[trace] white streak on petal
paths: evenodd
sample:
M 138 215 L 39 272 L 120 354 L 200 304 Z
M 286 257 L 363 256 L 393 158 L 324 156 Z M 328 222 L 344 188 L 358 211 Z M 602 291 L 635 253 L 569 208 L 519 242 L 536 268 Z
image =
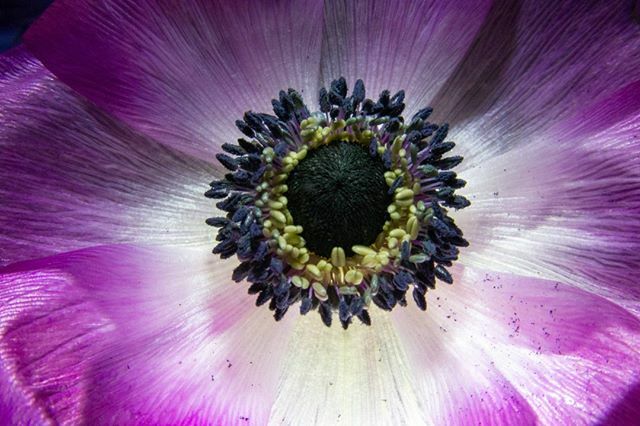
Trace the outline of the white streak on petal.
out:
M 388 314 L 373 308 L 371 312 L 373 326 L 369 327 L 354 323 L 345 332 L 337 322 L 330 329 L 323 326 L 317 313 L 313 312 L 299 320 L 289 346 L 279 390 L 269 423 L 290 425 L 361 424 L 392 425 L 398 424 L 425 425 L 431 423 L 421 407 L 413 382 L 414 371 L 409 371 L 404 350 L 398 340 Z

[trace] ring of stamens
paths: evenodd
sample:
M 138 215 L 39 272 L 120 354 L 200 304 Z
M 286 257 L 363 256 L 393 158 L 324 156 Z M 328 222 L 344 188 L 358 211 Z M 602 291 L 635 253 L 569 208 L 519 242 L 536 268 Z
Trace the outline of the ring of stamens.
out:
M 276 116 L 249 112 L 235 124 L 251 140 L 239 139 L 237 144 L 222 144 L 224 152 L 215 156 L 229 171 L 222 180 L 213 181 L 205 196 L 221 200 L 216 205 L 226 216 L 207 218 L 207 224 L 220 228 L 213 251 L 224 259 L 236 255 L 241 262 L 231 276 L 236 281 L 249 280 L 249 293 L 258 294 L 256 305 L 268 303 L 277 321 L 281 319 L 292 304 L 299 302 L 301 315 L 317 308 L 324 323 L 330 325 L 333 311 L 337 311 L 341 323 L 346 329 L 354 318 L 370 325 L 368 309 L 372 303 L 385 310 L 391 310 L 397 305 L 406 305 L 405 293 L 413 286 L 413 299 L 420 309 L 426 309 L 426 291 L 435 288 L 435 280 L 453 283 L 447 268 L 458 258 L 459 248 L 468 245 L 461 231 L 448 215 L 447 207 L 460 209 L 470 205 L 467 199 L 454 193 L 466 183 L 449 170 L 462 161 L 460 156 L 442 157 L 456 145 L 445 140 L 449 126 L 429 124 L 430 107 L 419 110 L 407 124 L 401 115 L 404 108 L 404 91 L 392 95 L 383 90 L 377 102 L 365 98 L 364 83 L 358 79 L 349 97 L 345 80 L 341 78 L 332 82 L 329 90 L 320 90 L 320 112 L 311 114 L 298 93 L 291 89 L 272 102 Z M 387 218 L 373 243 L 331 248 L 330 255 L 322 256 L 307 247 L 302 226 L 296 224 L 287 199 L 288 184 L 296 167 L 315 150 L 338 143 L 356 144 L 367 150 L 372 158 L 384 165 L 384 177 L 388 190 Z

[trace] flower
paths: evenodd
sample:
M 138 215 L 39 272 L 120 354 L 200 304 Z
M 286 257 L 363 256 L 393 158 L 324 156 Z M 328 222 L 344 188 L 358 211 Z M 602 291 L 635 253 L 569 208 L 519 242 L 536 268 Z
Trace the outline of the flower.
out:
M 354 1 L 191 1 L 178 7 L 169 1 L 101 2 L 58 0 L 26 35 L 25 45 L 0 56 L 0 260 L 0 418 L 4 423 L 121 424 L 533 424 L 632 423 L 638 417 L 639 383 L 640 294 L 634 275 L 640 264 L 640 173 L 637 169 L 640 131 L 640 31 L 631 6 L 594 1 Z M 434 107 L 434 121 L 451 123 L 449 136 L 465 159 L 458 171 L 469 184 L 460 192 L 472 201 L 470 208 L 450 213 L 470 243 L 451 270 L 455 282 L 428 292 L 426 313 L 409 304 L 389 312 L 370 308 L 372 326 L 324 327 L 314 315 L 286 315 L 278 322 L 246 292 L 248 285 L 230 280 L 238 261 L 220 259 L 210 253 L 215 234 L 204 222 L 215 207 L 202 194 L 213 175 L 220 180 L 225 172 L 214 156 L 240 136 L 234 122 L 246 111 L 269 111 L 271 99 L 283 88 L 295 87 L 307 100 L 340 75 L 353 85 L 360 77 L 371 94 L 406 89 L 406 117 L 428 104 Z

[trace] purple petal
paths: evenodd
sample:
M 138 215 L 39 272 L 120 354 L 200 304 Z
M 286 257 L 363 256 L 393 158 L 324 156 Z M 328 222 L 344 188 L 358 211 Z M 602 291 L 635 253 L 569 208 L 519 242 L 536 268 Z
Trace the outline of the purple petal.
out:
M 340 76 L 345 76 L 351 85 L 359 78 L 364 80 L 368 97 L 377 99 L 378 94 L 385 89 L 396 90 L 407 89 L 407 109 L 409 113 L 427 105 L 446 81 L 471 44 L 491 5 L 488 0 L 467 0 L 454 2 L 445 0 L 415 1 L 382 1 L 361 0 L 357 1 L 333 1 L 326 4 L 324 37 L 322 48 L 322 78 L 325 84 Z
M 640 155 L 640 83 L 635 83 L 623 89 L 606 100 L 589 107 L 575 117 L 531 138 L 528 144 L 485 161 L 480 160 L 461 176 L 469 181 L 468 192 L 473 207 L 458 213 L 456 218 L 474 248 L 463 255 L 464 264 L 562 280 L 612 298 L 640 315 L 640 288 L 633 273 L 640 268 L 640 171 L 637 166 L 637 159 Z
M 575 114 L 567 119 L 559 122 L 552 130 L 557 134 L 571 139 L 587 138 L 591 136 L 600 134 L 602 140 L 606 136 L 605 132 L 609 133 L 609 129 L 615 124 L 620 130 L 624 130 L 625 125 L 634 126 L 639 126 L 640 106 L 640 79 L 639 79 L 610 94 L 605 98 L 597 102 L 591 102 L 577 110 Z M 611 145 L 617 145 L 616 141 L 623 138 L 613 132 L 610 139 L 603 148 L 607 148 Z M 628 132 L 624 137 L 633 139 L 626 142 L 630 150 L 634 148 L 634 133 Z
M 25 43 L 53 73 L 80 93 L 129 124 L 163 143 L 199 157 L 211 159 L 222 143 L 232 141 L 240 135 L 233 123 L 247 110 L 268 110 L 279 90 L 291 87 L 315 95 L 319 67 L 322 2 L 303 0 L 285 2 L 240 0 L 235 2 L 196 0 L 177 6 L 173 1 L 122 1 L 117 4 L 79 0 L 61 0 L 54 3 L 25 36 Z
M 2 356 L 0 356 L 0 424 L 7 425 L 14 425 L 18 424 L 35 425 L 46 424 L 45 417 L 45 411 L 39 407 L 34 407 L 30 400 L 30 396 L 19 390 L 16 386 L 15 379 L 11 376 L 10 370 L 4 362 Z
M 252 423 L 264 424 L 271 408 L 291 325 L 289 319 L 275 324 L 268 309 L 256 309 L 244 287 L 235 285 L 228 278 L 234 263 L 220 263 L 206 250 L 167 248 L 145 249 L 126 246 L 103 246 L 13 265 L 0 272 L 0 352 L 16 386 L 28 396 L 33 407 L 43 409 L 53 422 L 67 424 L 241 424 L 247 419 Z
M 437 118 L 450 121 L 454 128 L 477 126 L 477 142 L 487 151 L 500 151 L 521 142 L 526 144 L 533 135 L 557 121 L 570 116 L 585 105 L 609 95 L 629 83 L 640 79 L 640 38 L 638 34 L 638 22 L 632 18 L 632 6 L 626 2 L 584 1 L 580 0 L 559 2 L 551 0 L 524 2 L 500 0 L 496 4 L 469 53 L 434 101 Z
M 634 387 L 625 394 L 621 401 L 609 410 L 603 417 L 602 421 L 597 425 L 602 426 L 631 425 L 640 418 L 640 379 Z
M 521 404 L 511 405 L 514 401 L 526 401 L 526 406 L 539 424 L 587 424 L 603 417 L 624 400 L 625 394 L 634 387 L 640 372 L 637 368 L 640 357 L 640 321 L 630 313 L 605 299 L 565 284 L 533 278 L 491 273 L 483 270 L 466 268 L 463 273 L 457 274 L 455 285 L 436 289 L 428 299 L 430 308 L 426 315 L 414 308 L 394 311 L 397 327 L 417 377 L 427 391 L 431 382 L 452 391 L 444 400 L 446 423 L 463 423 L 472 418 L 474 423 L 508 424 L 532 422 L 532 418 L 516 420 L 507 416 L 526 413 Z M 481 377 L 490 377 L 495 371 L 500 378 L 488 384 L 487 393 L 479 395 L 451 385 Z M 436 367 L 439 363 L 455 367 L 442 373 Z
M 144 241 L 149 243 L 205 244 L 211 237 L 204 221 L 211 213 L 211 203 L 202 196 L 214 171 L 207 164 L 144 138 L 98 111 L 95 107 L 80 99 L 48 73 L 41 64 L 22 49 L 16 49 L 0 58 L 0 85 L 3 95 L 0 101 L 0 240 L 0 264 L 88 246 L 98 243 Z

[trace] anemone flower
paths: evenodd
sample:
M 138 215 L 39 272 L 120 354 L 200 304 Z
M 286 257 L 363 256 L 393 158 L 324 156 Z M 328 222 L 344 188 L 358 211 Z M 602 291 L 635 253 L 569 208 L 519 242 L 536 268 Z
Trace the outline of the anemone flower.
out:
M 640 294 L 636 275 L 640 261 L 640 143 L 640 30 L 632 2 L 479 0 L 449 1 L 189 1 L 109 1 L 58 0 L 26 34 L 24 44 L 0 56 L 0 243 L 0 420 L 5 424 L 631 424 L 640 417 Z

